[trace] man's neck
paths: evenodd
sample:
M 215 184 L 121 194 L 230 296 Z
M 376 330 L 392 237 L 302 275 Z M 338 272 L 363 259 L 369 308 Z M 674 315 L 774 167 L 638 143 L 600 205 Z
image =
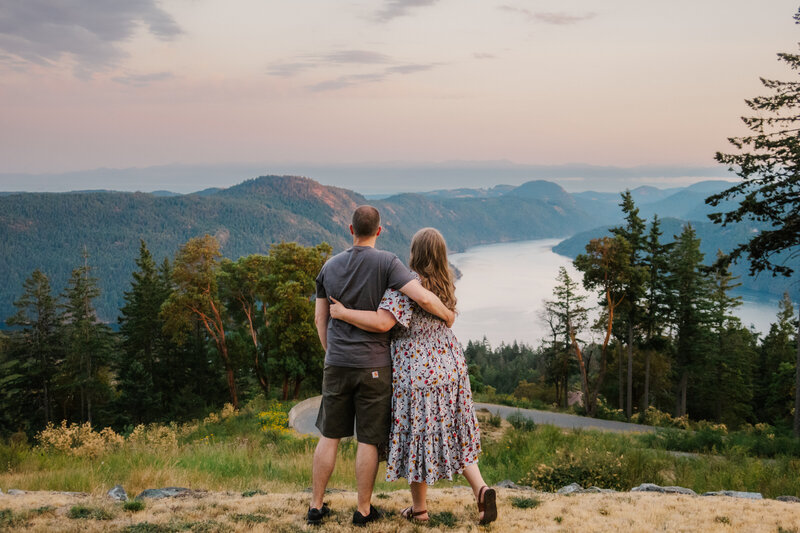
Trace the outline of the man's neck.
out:
M 353 246 L 375 247 L 376 239 L 377 241 L 377 236 L 371 236 L 373 237 L 364 238 L 354 237 L 353 242 Z

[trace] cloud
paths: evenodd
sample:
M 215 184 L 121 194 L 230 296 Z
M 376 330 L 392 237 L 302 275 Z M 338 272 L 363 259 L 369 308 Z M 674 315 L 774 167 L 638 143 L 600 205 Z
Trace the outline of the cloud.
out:
M 398 65 L 387 68 L 386 71 L 387 74 L 410 74 L 430 70 L 440 64 L 434 63 L 429 64 L 412 64 Z
M 379 21 L 385 22 L 403 16 L 407 15 L 409 10 L 415 8 L 433 5 L 440 0 L 389 0 L 385 2 L 384 7 L 376 13 L 375 18 Z
M 142 74 L 130 74 L 123 76 L 118 76 L 111 79 L 116 82 L 127 85 L 135 86 L 139 87 L 148 85 L 154 82 L 162 81 L 174 78 L 174 75 L 170 72 L 156 72 L 158 73 Z
M 405 75 L 428 70 L 440 65 L 436 63 L 430 64 L 406 64 L 390 66 L 379 71 L 356 74 L 349 74 L 340 76 L 334 79 L 325 81 L 308 86 L 307 88 L 315 92 L 331 91 L 366 83 L 373 83 L 383 81 L 388 77 L 392 75 Z
M 325 81 L 308 86 L 307 88 L 315 92 L 320 92 L 336 90 L 360 84 L 377 82 L 382 81 L 386 78 L 387 74 L 384 70 L 383 72 L 344 75 L 334 79 Z
M 0 3 L 0 51 L 29 63 L 44 65 L 54 65 L 65 56 L 71 56 L 76 62 L 75 72 L 77 76 L 86 77 L 97 71 L 113 67 L 126 55 L 120 46 L 140 27 L 162 40 L 170 40 L 181 34 L 182 30 L 171 16 L 157 5 L 155 0 L 116 0 L 112 1 L 74 0 L 67 2 L 60 0 L 10 0 Z
M 375 51 L 354 49 L 347 49 L 303 56 L 287 62 L 274 64 L 268 67 L 267 72 L 271 76 L 290 77 L 300 73 L 327 66 L 339 67 L 356 65 L 367 67 L 384 66 L 379 70 L 373 70 L 369 72 L 352 73 L 342 74 L 337 77 L 307 86 L 310 90 L 317 92 L 336 90 L 360 84 L 379 82 L 392 75 L 406 75 L 429 70 L 441 64 L 439 63 L 403 63 L 387 55 Z
M 533 14 L 533 17 L 536 21 L 554 25 L 569 25 L 594 18 L 596 14 L 592 12 L 581 15 L 571 15 L 566 13 L 546 12 L 538 12 Z
M 493 59 L 497 57 L 493 54 L 489 53 L 475 53 L 474 52 L 473 57 L 477 59 Z
M 393 63 L 393 61 L 390 57 L 380 53 L 367 50 L 350 49 L 330 52 L 323 54 L 303 56 L 294 61 L 274 64 L 267 68 L 267 74 L 282 77 L 290 77 L 302 72 L 324 65 L 339 65 L 350 64 L 368 65 Z
M 344 50 L 329 53 L 318 57 L 323 62 L 339 64 L 379 64 L 388 63 L 392 61 L 389 57 L 383 54 L 375 52 L 363 50 Z
M 282 77 L 290 77 L 313 67 L 314 63 L 304 62 L 291 62 L 287 63 L 277 63 L 268 67 L 267 72 L 270 75 Z
M 561 12 L 533 12 L 527 9 L 506 5 L 501 5 L 498 9 L 509 12 L 518 13 L 523 15 L 530 20 L 536 22 L 554 25 L 571 25 L 582 21 L 591 19 L 595 17 L 597 13 L 591 12 L 581 15 L 573 15 Z

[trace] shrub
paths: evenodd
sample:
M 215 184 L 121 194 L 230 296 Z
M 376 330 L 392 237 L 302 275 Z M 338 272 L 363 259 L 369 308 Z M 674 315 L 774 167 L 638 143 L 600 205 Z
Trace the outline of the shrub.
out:
M 526 432 L 535 431 L 536 427 L 536 423 L 532 420 L 524 417 L 521 413 L 517 412 L 510 415 L 507 419 L 510 424 L 516 429 L 520 431 Z
M 264 411 L 258 413 L 258 419 L 261 425 L 261 428 L 264 433 L 273 434 L 283 434 L 288 432 L 288 414 L 285 409 L 280 403 L 276 403 L 271 407 Z
M 490 415 L 487 420 L 489 425 L 490 425 L 496 428 L 501 426 L 502 421 L 502 417 L 500 416 L 499 411 L 493 414 L 490 413 Z
M 55 426 L 51 423 L 36 436 L 40 447 L 50 451 L 55 451 L 79 457 L 96 457 L 119 447 L 124 443 L 124 438 L 116 433 L 110 428 L 105 428 L 98 433 L 93 430 L 90 423 L 76 424 L 68 424 L 65 419 L 60 426 Z
M 29 451 L 28 445 L 12 439 L 7 445 L 0 442 L 0 471 L 11 471 L 21 464 L 27 456 Z
M 644 424 L 659 427 L 664 427 L 684 429 L 689 429 L 690 425 L 688 414 L 677 418 L 672 416 L 668 413 L 659 410 L 653 406 L 649 406 L 646 411 L 633 414 L 631 418 L 631 422 L 640 424 Z
M 154 424 L 148 425 L 137 425 L 128 437 L 128 442 L 135 447 L 143 449 L 165 451 L 177 449 L 178 445 L 178 430 L 174 427 Z
M 577 483 L 584 487 L 595 486 L 619 490 L 626 489 L 623 479 L 623 465 L 620 457 L 608 452 L 593 452 L 586 449 L 575 453 L 564 450 L 557 450 L 550 465 L 541 463 L 535 468 L 523 479 L 523 483 L 541 490 L 552 492 L 572 483 Z
M 527 509 L 534 508 L 540 505 L 541 501 L 537 499 L 533 498 L 512 497 L 511 501 L 512 507 L 522 509 Z
M 80 505 L 76 505 L 71 507 L 68 513 L 68 517 L 72 519 L 85 519 L 106 520 L 110 520 L 114 518 L 113 514 L 103 508 Z
M 141 511 L 145 509 L 145 503 L 140 500 L 130 500 L 123 503 L 123 510 L 129 512 L 137 512 Z

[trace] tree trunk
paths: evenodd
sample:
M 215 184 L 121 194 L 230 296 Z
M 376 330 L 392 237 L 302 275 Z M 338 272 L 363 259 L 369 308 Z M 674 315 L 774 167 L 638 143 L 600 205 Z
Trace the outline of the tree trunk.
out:
M 227 349 L 226 343 L 222 341 L 218 346 L 222 354 L 225 365 L 227 380 L 231 397 L 231 401 L 234 409 L 239 409 L 238 396 L 236 388 L 234 371 L 231 365 Z
M 619 344 L 617 344 L 616 354 L 618 362 L 618 408 L 623 410 L 624 402 L 624 390 L 623 369 L 622 356 Z
M 633 330 L 630 318 L 628 321 L 628 337 L 627 350 L 628 354 L 627 367 L 627 396 L 626 409 L 627 419 L 630 420 L 632 413 L 632 387 L 633 365 Z
M 678 392 L 679 396 L 678 409 L 677 416 L 680 417 L 685 415 L 687 411 L 687 400 L 688 378 L 688 371 L 683 371 L 679 384 L 679 390 Z
M 51 416 L 50 405 L 49 392 L 48 381 L 49 380 L 45 379 L 43 385 L 44 398 L 45 416 L 45 420 L 46 424 L 51 423 Z
M 288 399 L 288 391 L 289 381 L 287 376 L 284 376 L 282 390 L 282 400 L 285 401 Z
M 795 437 L 800 437 L 800 317 L 798 323 L 798 329 L 796 339 L 797 350 L 796 357 L 796 371 L 795 394 L 794 430 Z
M 644 392 L 643 401 L 642 412 L 646 412 L 650 405 L 650 365 L 651 351 L 647 350 L 645 357 L 645 375 Z
M 293 394 L 293 398 L 294 400 L 298 399 L 299 394 L 302 381 L 303 381 L 302 378 L 297 378 L 295 381 L 295 385 Z

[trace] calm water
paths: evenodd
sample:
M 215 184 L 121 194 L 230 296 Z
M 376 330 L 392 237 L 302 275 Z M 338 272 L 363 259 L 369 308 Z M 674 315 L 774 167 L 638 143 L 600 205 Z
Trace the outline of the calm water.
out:
M 559 243 L 557 238 L 531 241 L 477 246 L 462 253 L 450 255 L 450 260 L 462 273 L 462 278 L 456 283 L 459 314 L 453 330 L 465 346 L 468 340 L 481 340 L 485 335 L 493 346 L 515 340 L 536 345 L 549 330 L 539 316 L 542 311 L 544 300 L 551 299 L 559 266 L 565 266 L 574 280 L 580 280 L 581 276 L 573 267 L 570 259 L 552 252 L 552 247 Z M 768 332 L 770 322 L 775 320 L 778 308 L 777 299 L 757 293 L 745 295 L 744 305 L 735 311 L 745 325 L 753 325 L 757 331 Z M 587 303 L 596 304 L 597 297 L 591 296 Z

